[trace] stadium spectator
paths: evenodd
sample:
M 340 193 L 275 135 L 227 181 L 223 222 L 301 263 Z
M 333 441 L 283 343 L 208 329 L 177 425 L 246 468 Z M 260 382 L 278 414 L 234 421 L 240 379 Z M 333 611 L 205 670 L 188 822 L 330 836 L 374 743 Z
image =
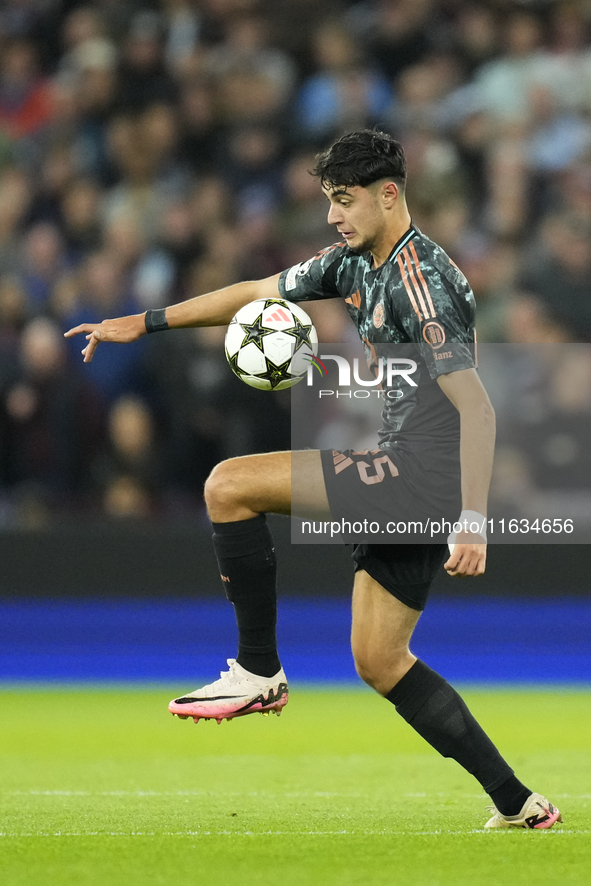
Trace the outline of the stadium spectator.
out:
M 335 20 L 326 20 L 318 27 L 313 36 L 316 72 L 303 83 L 297 96 L 298 126 L 307 140 L 317 144 L 328 139 L 337 132 L 377 123 L 388 111 L 392 101 L 392 94 L 386 78 L 363 62 L 360 50 L 351 33 Z
M 383 0 L 373 0 L 361 6 L 361 10 L 353 6 L 352 19 L 354 24 L 359 26 L 363 35 L 368 42 L 368 56 L 376 60 L 379 67 L 388 78 L 393 81 L 406 69 L 421 62 L 439 41 L 437 35 L 443 27 L 439 6 L 434 0 L 404 0 L 394 3 Z
M 135 14 L 131 21 L 124 43 L 122 60 L 120 70 L 117 104 L 121 110 L 134 112 L 141 111 L 154 102 L 168 104 L 176 98 L 175 83 L 165 64 L 162 23 L 156 11 L 144 10 Z
M 503 37 L 505 52 L 501 56 L 486 63 L 475 72 L 475 86 L 484 110 L 492 117 L 500 129 L 511 124 L 517 125 L 528 115 L 530 90 L 534 85 L 544 82 L 545 72 L 541 54 L 542 36 L 542 26 L 539 17 L 533 12 L 522 10 L 514 10 L 509 16 L 504 28 Z
M 31 201 L 33 192 L 32 183 L 26 175 L 16 167 L 12 166 L 6 168 L 0 177 L 0 274 L 18 272 L 19 238 Z
M 218 118 L 216 96 L 211 80 L 203 75 L 198 77 L 193 76 L 183 81 L 180 88 L 179 106 L 180 122 L 180 153 L 184 161 L 192 170 L 195 175 L 203 176 L 214 172 L 219 154 L 224 145 L 220 122 Z
M 40 511 L 57 506 L 75 508 L 83 498 L 87 481 L 90 457 L 100 444 L 101 416 L 101 400 L 86 378 L 67 365 L 65 344 L 57 326 L 47 318 L 35 318 L 23 330 L 18 365 L 12 370 L 12 379 L 4 390 L 0 407 L 3 444 L 3 484 L 17 511 L 22 495 L 28 506 L 38 505 Z
M 571 341 L 591 342 L 591 304 L 588 296 L 591 277 L 591 230 L 588 225 L 568 215 L 559 215 L 546 218 L 540 238 L 533 248 L 523 269 L 520 281 L 521 287 L 524 291 L 534 295 L 552 319 L 562 327 Z
M 84 259 L 88 252 L 99 248 L 102 231 L 99 218 L 100 190 L 98 184 L 90 178 L 77 178 L 69 182 L 63 194 L 60 204 L 61 228 L 65 240 L 68 262 L 76 266 Z
M 48 223 L 39 223 L 30 228 L 23 239 L 23 252 L 21 264 L 23 283 L 27 292 L 29 305 L 34 313 L 42 313 L 51 296 L 56 281 L 65 265 L 64 244 L 59 232 L 56 227 Z
M 19 358 L 20 342 L 22 331 L 30 314 L 27 293 L 17 277 L 3 276 L 0 280 L 0 389 L 4 390 L 14 374 Z
M 74 322 L 96 322 L 86 318 L 96 318 L 112 314 L 123 306 L 131 313 L 138 312 L 138 307 L 134 293 L 130 291 L 121 258 L 111 252 L 97 251 L 89 255 L 81 269 L 79 280 L 79 293 L 62 319 L 65 327 Z M 145 384 L 143 357 L 146 346 L 144 342 L 138 342 L 136 347 L 129 349 L 112 349 L 107 360 L 98 365 L 87 375 L 106 400 L 110 402 L 125 393 L 143 393 Z M 70 352 L 74 358 L 78 349 L 74 346 Z
M 16 39 L 4 46 L 0 63 L 0 128 L 15 142 L 37 133 L 49 119 L 51 112 L 50 92 L 48 83 L 40 74 L 36 47 L 31 41 Z
M 108 439 L 106 447 L 97 457 L 90 468 L 93 489 L 108 515 L 119 517 L 142 517 L 157 513 L 162 504 L 164 493 L 163 459 L 159 447 L 154 419 L 147 404 L 137 397 L 122 396 L 112 405 L 108 418 Z

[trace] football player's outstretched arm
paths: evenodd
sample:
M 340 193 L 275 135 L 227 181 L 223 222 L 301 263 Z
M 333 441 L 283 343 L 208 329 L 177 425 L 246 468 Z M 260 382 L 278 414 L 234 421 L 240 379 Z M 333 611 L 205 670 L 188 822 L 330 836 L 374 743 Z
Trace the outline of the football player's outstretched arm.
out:
M 223 289 L 192 298 L 166 308 L 164 312 L 169 328 L 178 328 L 226 325 L 241 307 L 258 298 L 279 298 L 278 275 L 256 281 L 241 282 Z M 105 320 L 98 324 L 85 323 L 75 327 L 65 333 L 66 338 L 79 334 L 86 334 L 87 343 L 82 352 L 85 362 L 90 362 L 99 343 L 104 342 L 128 343 L 136 340 L 146 333 L 146 313 Z
M 438 382 L 442 390 L 460 413 L 460 455 L 463 511 L 472 511 L 486 518 L 488 494 L 494 455 L 495 431 L 495 417 L 492 405 L 475 369 L 467 369 L 440 376 Z M 462 532 L 457 534 L 455 544 L 449 559 L 444 565 L 450 575 L 476 576 L 484 573 L 486 560 L 486 544 L 483 537 L 476 533 Z

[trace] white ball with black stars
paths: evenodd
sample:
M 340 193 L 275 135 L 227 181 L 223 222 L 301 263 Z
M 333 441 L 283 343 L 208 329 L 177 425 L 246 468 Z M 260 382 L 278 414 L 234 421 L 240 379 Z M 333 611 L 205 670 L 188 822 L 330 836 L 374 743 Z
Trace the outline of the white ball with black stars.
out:
M 260 390 L 279 391 L 292 386 L 303 379 L 310 365 L 310 358 L 317 353 L 318 341 L 315 328 L 308 314 L 297 304 L 278 298 L 274 299 L 258 299 L 242 307 L 236 314 L 229 325 L 225 340 L 225 352 L 230 366 L 236 375 L 247 384 Z

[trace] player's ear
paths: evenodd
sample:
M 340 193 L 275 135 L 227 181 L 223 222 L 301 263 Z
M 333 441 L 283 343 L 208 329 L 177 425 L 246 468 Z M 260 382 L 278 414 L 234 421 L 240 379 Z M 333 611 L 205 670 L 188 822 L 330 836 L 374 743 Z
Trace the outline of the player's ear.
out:
M 400 192 L 399 188 L 395 182 L 390 180 L 383 183 L 381 190 L 381 194 L 384 204 L 387 208 L 391 208 L 396 202 L 400 196 Z

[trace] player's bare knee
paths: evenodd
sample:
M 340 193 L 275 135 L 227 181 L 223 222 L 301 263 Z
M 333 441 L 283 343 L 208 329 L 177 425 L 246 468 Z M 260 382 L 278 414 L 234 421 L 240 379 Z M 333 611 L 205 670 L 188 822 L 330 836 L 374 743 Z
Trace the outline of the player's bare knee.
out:
M 390 650 L 386 653 L 368 650 L 353 652 L 356 671 L 361 679 L 379 693 L 383 695 L 389 692 L 403 676 L 415 660 L 407 647 L 399 650 Z
M 359 677 L 367 684 L 375 689 L 377 683 L 379 683 L 381 673 L 383 669 L 379 658 L 371 651 L 353 651 L 355 668 Z
M 232 459 L 221 462 L 215 466 L 206 481 L 204 488 L 204 496 L 208 512 L 215 522 L 217 512 L 230 510 L 240 502 L 239 479 L 238 459 Z
M 371 667 L 368 667 L 366 662 L 357 658 L 354 658 L 355 669 L 360 679 L 373 688 L 374 672 Z

